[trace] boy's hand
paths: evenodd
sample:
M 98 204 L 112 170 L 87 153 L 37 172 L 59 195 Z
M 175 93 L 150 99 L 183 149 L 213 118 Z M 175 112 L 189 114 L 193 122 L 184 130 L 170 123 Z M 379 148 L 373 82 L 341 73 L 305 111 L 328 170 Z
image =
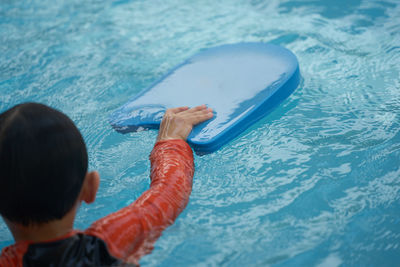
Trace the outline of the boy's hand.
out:
M 186 140 L 192 129 L 194 125 L 198 124 L 209 119 L 213 117 L 212 109 L 203 105 L 192 108 L 182 107 L 168 109 L 165 113 L 161 123 L 158 136 L 157 141 L 172 139 L 181 139 Z

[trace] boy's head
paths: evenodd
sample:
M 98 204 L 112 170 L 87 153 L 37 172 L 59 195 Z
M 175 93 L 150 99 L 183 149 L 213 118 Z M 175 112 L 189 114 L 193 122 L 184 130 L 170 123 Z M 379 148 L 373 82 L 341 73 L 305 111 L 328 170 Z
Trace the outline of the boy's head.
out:
M 33 103 L 25 103 L 13 107 L 0 115 L 0 214 L 9 221 L 27 226 L 31 224 L 38 224 L 60 219 L 71 210 L 75 204 L 80 193 L 85 176 L 87 172 L 88 158 L 85 143 L 80 133 L 72 121 L 64 114 L 56 110 L 41 104 Z

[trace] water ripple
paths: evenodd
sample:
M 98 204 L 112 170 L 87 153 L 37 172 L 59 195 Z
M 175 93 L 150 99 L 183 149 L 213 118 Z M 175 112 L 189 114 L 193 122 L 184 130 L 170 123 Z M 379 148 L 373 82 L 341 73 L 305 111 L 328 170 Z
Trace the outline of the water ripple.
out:
M 108 116 L 116 108 L 160 77 L 172 67 L 203 48 L 227 43 L 244 42 L 270 42 L 290 48 L 299 58 L 302 79 L 300 87 L 272 113 L 239 137 L 215 153 L 195 158 L 196 170 L 190 203 L 174 225 L 168 229 L 157 243 L 154 252 L 141 260 L 144 266 L 322 266 L 354 265 L 393 266 L 399 262 L 399 239 L 398 216 L 400 192 L 399 176 L 400 138 L 400 26 L 399 21 L 400 7 L 398 1 L 319 1 L 275 0 L 193 1 L 189 3 L 181 0 L 163 1 L 43 1 L 3 1 L 0 5 L 0 111 L 22 101 L 39 101 L 63 110 L 76 122 L 87 143 L 90 159 L 90 170 L 99 170 L 102 182 L 96 204 L 82 206 L 77 218 L 77 227 L 84 228 L 94 220 L 128 204 L 149 187 L 149 166 L 148 157 L 156 136 L 154 131 L 123 135 L 117 133 L 107 124 Z M 2 222 L 0 228 L 0 247 L 10 243 L 11 236 Z

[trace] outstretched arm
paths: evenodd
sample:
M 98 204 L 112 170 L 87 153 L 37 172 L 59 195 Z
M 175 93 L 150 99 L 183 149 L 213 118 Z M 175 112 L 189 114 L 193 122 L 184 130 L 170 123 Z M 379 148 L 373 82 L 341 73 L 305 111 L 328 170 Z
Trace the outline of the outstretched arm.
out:
M 151 166 L 151 187 L 141 195 L 135 202 L 128 206 L 95 222 L 90 228 L 85 231 L 86 234 L 98 236 L 105 241 L 111 254 L 116 257 L 130 263 L 137 263 L 140 257 L 150 252 L 155 241 L 166 227 L 172 224 L 177 217 L 187 205 L 191 191 L 194 168 L 193 157 L 191 149 L 185 141 L 193 126 L 212 117 L 212 110 L 203 105 L 191 109 L 184 107 L 167 110 L 162 121 L 157 141 L 150 156 Z

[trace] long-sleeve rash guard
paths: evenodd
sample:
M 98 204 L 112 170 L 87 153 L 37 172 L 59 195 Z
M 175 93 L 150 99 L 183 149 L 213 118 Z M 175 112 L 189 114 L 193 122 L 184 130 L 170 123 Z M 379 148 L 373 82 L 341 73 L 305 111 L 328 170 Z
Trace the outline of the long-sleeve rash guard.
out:
M 194 167 L 192 150 L 184 140 L 167 140 L 156 143 L 150 156 L 151 166 L 151 187 L 146 191 L 134 202 L 130 205 L 95 222 L 85 231 L 74 230 L 59 238 L 39 243 L 33 243 L 29 241 L 20 241 L 3 249 L 0 258 L 0 266 L 90 266 L 137 265 L 140 257 L 150 252 L 156 239 L 161 235 L 162 230 L 171 225 L 187 204 L 191 192 Z

